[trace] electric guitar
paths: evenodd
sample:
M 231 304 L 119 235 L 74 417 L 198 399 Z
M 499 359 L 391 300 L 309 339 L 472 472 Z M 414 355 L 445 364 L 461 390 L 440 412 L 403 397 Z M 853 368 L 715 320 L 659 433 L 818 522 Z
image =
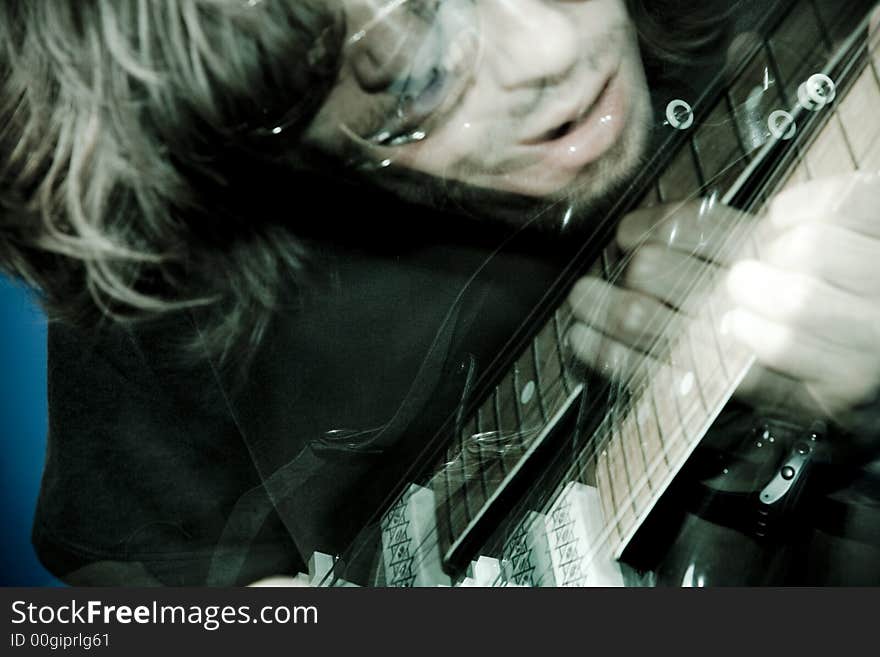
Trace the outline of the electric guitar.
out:
M 628 550 L 637 550 L 638 538 L 754 362 L 754 356 L 725 331 L 726 302 L 715 277 L 690 278 L 682 272 L 694 313 L 660 329 L 661 337 L 625 382 L 610 383 L 575 366 L 563 340 L 572 314 L 564 303 L 549 304 L 538 327 L 500 359 L 502 376 L 476 383 L 482 394 L 467 412 L 450 419 L 437 440 L 430 441 L 419 477 L 404 484 L 378 520 L 373 538 L 356 544 L 339 561 L 327 560 L 312 580 L 329 585 L 347 583 L 344 564 L 364 551 L 374 550 L 373 586 L 567 586 L 645 583 L 651 576 L 620 564 Z M 695 199 L 740 210 L 706 228 L 734 235 L 780 190 L 809 179 L 859 170 L 880 170 L 880 45 L 869 33 L 869 2 L 839 3 L 796 0 L 768 16 L 760 33 L 720 85 L 698 98 L 669 98 L 664 119 L 670 142 L 622 197 L 638 201 L 620 204 L 608 225 L 632 209 Z M 748 499 L 750 528 L 757 540 L 772 531 L 779 517 L 795 507 L 815 462 L 825 459 L 824 425 L 808 420 L 800 424 L 768 426 L 742 438 L 747 450 L 760 451 L 760 462 L 748 488 L 727 491 L 732 497 Z M 613 282 L 626 265 L 611 246 L 582 260 L 594 262 L 592 271 Z M 761 245 L 748 229 L 739 243 L 716 240 L 742 256 L 760 252 Z

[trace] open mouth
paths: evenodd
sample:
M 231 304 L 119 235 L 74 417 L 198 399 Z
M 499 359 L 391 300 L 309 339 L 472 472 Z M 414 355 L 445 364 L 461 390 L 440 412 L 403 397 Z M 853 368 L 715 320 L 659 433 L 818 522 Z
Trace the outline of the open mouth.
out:
M 594 98 L 591 104 L 580 111 L 576 118 L 567 121 L 546 132 L 534 139 L 525 143 L 529 144 L 536 144 L 556 141 L 565 137 L 585 121 L 592 113 L 595 108 L 604 97 L 611 81 L 610 77 Z
M 577 125 L 578 121 L 569 121 L 541 136 L 538 141 L 544 142 L 545 141 L 554 141 L 565 136 Z

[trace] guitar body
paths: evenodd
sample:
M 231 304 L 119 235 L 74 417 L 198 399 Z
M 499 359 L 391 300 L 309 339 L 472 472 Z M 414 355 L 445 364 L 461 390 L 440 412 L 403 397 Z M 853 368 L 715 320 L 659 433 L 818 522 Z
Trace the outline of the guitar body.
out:
M 651 572 L 652 583 L 661 586 L 726 586 L 799 585 L 822 586 L 877 585 L 880 581 L 880 479 L 868 469 L 830 463 L 827 450 L 813 442 L 814 433 L 786 420 L 756 422 L 753 414 L 737 414 L 738 418 L 713 428 L 625 554 L 625 560 L 642 572 Z M 798 473 L 787 493 L 775 504 L 764 504 L 761 493 L 773 488 L 780 472 L 804 443 L 815 445 L 811 458 Z

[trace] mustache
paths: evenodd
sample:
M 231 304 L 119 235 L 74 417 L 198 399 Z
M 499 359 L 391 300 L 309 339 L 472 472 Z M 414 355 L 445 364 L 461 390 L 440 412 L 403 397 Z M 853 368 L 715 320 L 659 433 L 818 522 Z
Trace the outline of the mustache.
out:
M 597 74 L 601 72 L 603 63 L 610 57 L 617 57 L 623 52 L 628 39 L 635 36 L 634 27 L 627 22 L 622 20 L 613 24 L 598 39 L 591 38 L 580 53 L 574 65 L 566 72 L 557 76 L 543 78 L 540 84 L 531 89 L 522 89 L 522 98 L 516 98 L 507 113 L 510 118 L 518 120 L 529 116 L 547 102 L 550 95 L 576 95 L 581 92 L 576 86 L 582 78 L 590 74 Z

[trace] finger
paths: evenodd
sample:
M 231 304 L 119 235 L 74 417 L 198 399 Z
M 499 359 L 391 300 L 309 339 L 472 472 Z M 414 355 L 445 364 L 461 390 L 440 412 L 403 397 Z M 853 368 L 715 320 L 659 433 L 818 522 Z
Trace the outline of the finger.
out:
M 651 347 L 658 337 L 667 332 L 677 313 L 656 299 L 638 292 L 614 286 L 600 279 L 588 277 L 579 280 L 573 288 L 568 299 L 575 317 L 608 336 L 612 337 L 623 344 L 643 351 Z M 602 311 L 597 311 L 602 299 L 607 300 Z
M 836 346 L 803 332 L 773 321 L 742 308 L 738 308 L 728 313 L 724 320 L 727 330 L 754 353 L 761 364 L 786 376 L 808 382 L 818 382 L 826 379 L 835 373 L 834 368 L 847 366 L 852 360 Z
M 748 241 L 750 235 L 759 225 L 755 218 L 718 203 L 714 196 L 697 201 L 681 204 L 658 206 L 639 210 L 628 215 L 622 220 L 617 233 L 617 243 L 626 251 L 632 251 L 647 243 L 662 245 L 683 253 L 721 264 L 730 263 Z
M 761 259 L 780 269 L 809 275 L 850 293 L 873 296 L 880 294 L 880 240 L 838 225 L 823 223 L 806 223 L 792 227 L 780 235 L 765 248 Z
M 815 401 L 802 382 L 757 363 L 752 366 L 735 393 L 736 398 L 747 403 L 755 409 L 772 412 L 782 408 L 797 414 L 801 417 L 820 416 L 824 414 L 817 411 Z
M 699 307 L 706 293 L 713 289 L 720 279 L 720 275 L 724 270 L 712 263 L 665 247 L 653 244 L 645 244 L 630 256 L 623 279 L 623 284 L 629 289 L 659 300 L 680 311 L 691 314 Z
M 624 381 L 629 379 L 645 358 L 641 354 L 586 324 L 576 321 L 570 328 L 566 336 L 567 344 L 576 358 L 587 367 L 593 371 L 613 381 Z
M 844 349 L 876 348 L 880 311 L 862 299 L 809 275 L 785 271 L 757 261 L 743 261 L 732 268 L 727 279 L 727 288 L 731 297 L 738 306 L 778 326 L 787 326 L 791 330 L 810 335 L 818 341 Z
M 826 177 L 790 187 L 775 197 L 769 208 L 769 220 L 777 229 L 784 230 L 800 224 L 817 222 L 833 224 L 850 229 L 871 237 L 880 237 L 880 223 L 877 219 L 880 205 L 880 173 L 857 172 L 840 176 Z

